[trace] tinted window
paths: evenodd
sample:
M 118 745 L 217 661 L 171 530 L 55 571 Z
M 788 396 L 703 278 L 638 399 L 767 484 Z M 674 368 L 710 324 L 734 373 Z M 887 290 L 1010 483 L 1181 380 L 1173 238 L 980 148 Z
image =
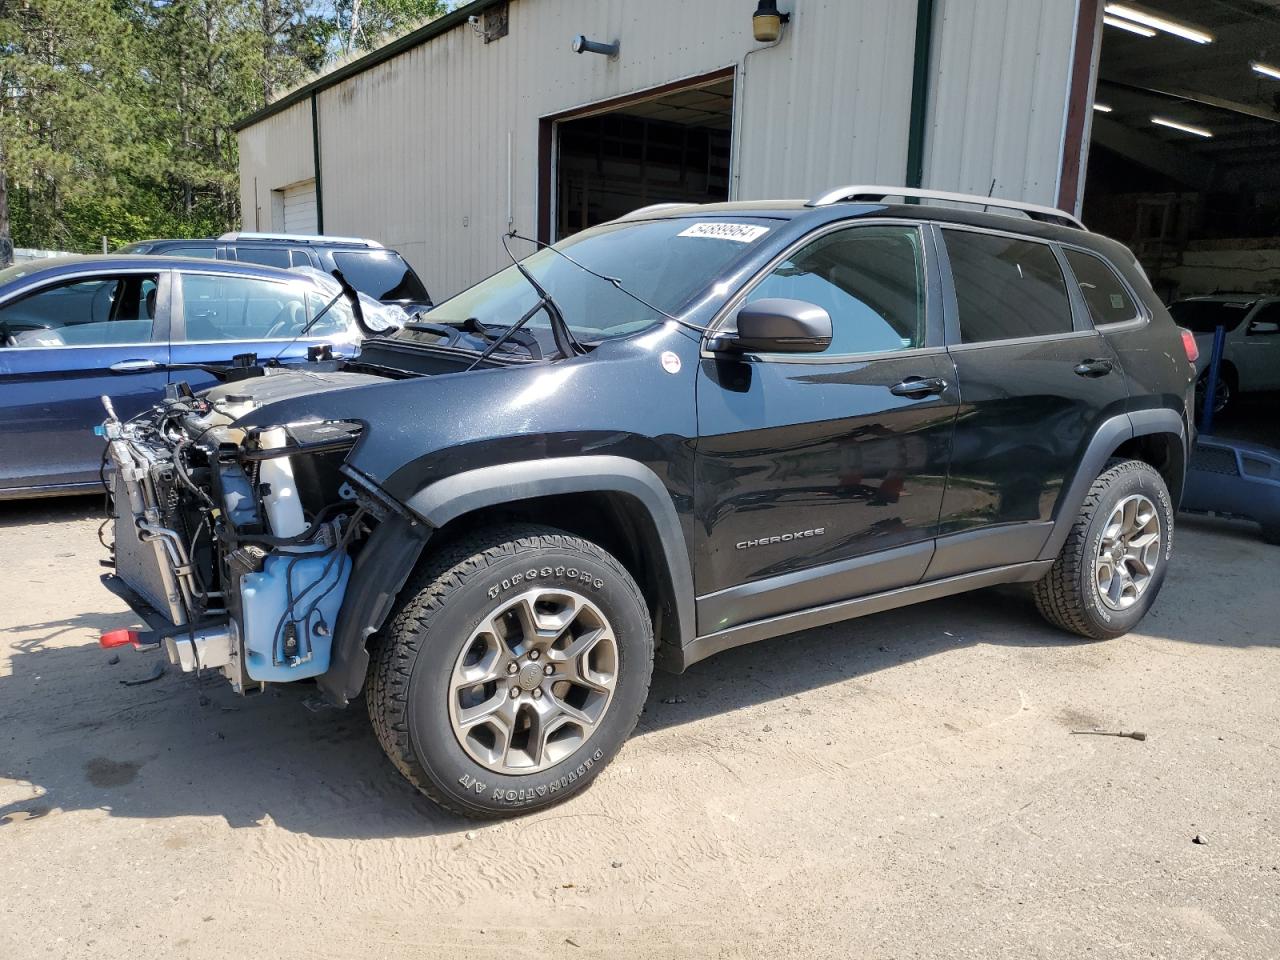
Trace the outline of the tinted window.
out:
M 427 302 L 427 292 L 417 277 L 401 257 L 393 251 L 381 250 L 366 251 L 335 251 L 333 255 L 334 263 L 354 288 L 379 300 Z
M 1172 304 L 1168 309 L 1177 324 L 1196 333 L 1213 333 L 1218 325 L 1223 326 L 1227 333 L 1235 330 L 1253 306 L 1253 301 L 1225 301 L 1187 300 Z
M 1070 304 L 1064 277 L 1049 245 L 1004 236 L 956 230 L 943 230 L 958 303 L 961 341 L 968 343 L 1067 333 L 1073 329 Z
M 747 302 L 768 298 L 798 299 L 823 307 L 832 317 L 833 341 L 826 353 L 841 354 L 894 351 L 922 345 L 924 336 L 924 284 L 919 232 L 915 228 L 866 226 L 835 232 L 806 245 L 781 264 L 749 293 Z
M 289 252 L 290 256 L 290 267 L 308 266 L 314 266 L 306 250 L 291 248 Z
M 44 288 L 0 309 L 0 343 L 13 346 L 78 346 L 141 343 L 150 341 L 156 309 L 158 274 L 105 277 L 75 281 Z
M 1127 289 L 1118 278 L 1114 270 L 1102 258 L 1074 249 L 1065 249 L 1064 253 L 1087 304 L 1094 324 L 1098 325 L 1132 320 L 1140 314 Z
M 246 262 L 269 266 L 284 268 L 290 267 L 290 253 L 288 249 L 280 247 L 255 247 L 237 246 L 237 259 L 242 262 Z
M 320 314 L 333 298 L 333 294 L 312 290 L 307 294 L 310 308 L 310 316 L 319 316 L 319 320 L 307 330 L 307 338 L 318 337 L 341 336 L 355 329 L 355 319 L 350 303 L 345 296 L 338 298 L 326 312 Z
M 307 322 L 308 314 L 302 291 L 298 284 L 273 282 L 251 277 L 216 276 L 192 273 L 182 276 L 182 298 L 187 340 L 244 340 L 290 338 L 296 335 Z
M 1260 308 L 1253 316 L 1250 322 L 1250 332 L 1256 334 L 1263 333 L 1272 335 L 1277 332 L 1270 330 L 1262 331 L 1256 330 L 1257 324 L 1280 324 L 1280 302 L 1274 302 Z
M 167 255 L 208 259 L 216 259 L 216 248 L 212 245 L 191 245 L 169 248 L 163 252 Z

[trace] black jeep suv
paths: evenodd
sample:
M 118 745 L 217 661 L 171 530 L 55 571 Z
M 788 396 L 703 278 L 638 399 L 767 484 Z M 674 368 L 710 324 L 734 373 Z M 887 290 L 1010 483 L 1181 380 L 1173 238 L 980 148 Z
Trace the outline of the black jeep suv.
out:
M 428 292 L 418 275 L 399 253 L 373 240 L 333 236 L 232 232 L 213 239 L 151 239 L 130 244 L 120 249 L 120 253 L 177 256 L 245 262 L 282 268 L 311 267 L 329 273 L 339 269 L 354 289 L 386 304 L 398 306 L 409 314 L 430 310 L 432 304 Z
M 224 673 L 238 692 L 310 677 L 338 705 L 364 694 L 376 733 L 395 766 L 426 794 L 456 812 L 489 817 L 542 808 L 584 787 L 615 754 L 637 721 L 655 664 L 676 671 L 729 647 L 993 584 L 1028 583 L 1049 622 L 1087 638 L 1112 638 L 1133 628 L 1154 602 L 1167 571 L 1189 440 L 1194 341 L 1176 328 L 1130 253 L 1059 211 L 983 198 L 930 194 L 910 199 L 979 202 L 1005 214 L 885 201 L 903 189 L 848 187 L 813 200 L 651 207 L 540 249 L 389 336 L 368 338 L 358 360 L 266 369 L 246 363 L 222 371 L 226 382 L 197 396 L 178 383 L 150 418 L 108 422 L 116 519 L 114 587 L 153 627 L 104 635 L 103 644 L 164 645 L 174 663 Z

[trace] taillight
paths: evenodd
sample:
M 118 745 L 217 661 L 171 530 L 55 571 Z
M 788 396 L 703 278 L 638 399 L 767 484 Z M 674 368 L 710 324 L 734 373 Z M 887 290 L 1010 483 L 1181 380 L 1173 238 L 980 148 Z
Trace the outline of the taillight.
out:
M 1199 356 L 1199 350 L 1193 332 L 1184 328 L 1179 328 L 1185 353 L 1188 361 L 1194 364 L 1197 360 Z

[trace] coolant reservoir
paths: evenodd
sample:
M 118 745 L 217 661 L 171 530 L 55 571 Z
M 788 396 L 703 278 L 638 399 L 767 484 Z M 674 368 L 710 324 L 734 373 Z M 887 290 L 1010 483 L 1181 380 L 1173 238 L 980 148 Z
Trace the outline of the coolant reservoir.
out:
M 307 526 L 298 494 L 290 458 L 281 456 L 263 460 L 260 468 L 259 481 L 267 485 L 269 491 L 262 500 L 272 532 L 277 537 L 293 537 L 303 532 Z M 287 445 L 287 435 L 283 427 L 274 427 L 261 432 L 258 437 L 260 446 L 264 449 L 281 449 Z

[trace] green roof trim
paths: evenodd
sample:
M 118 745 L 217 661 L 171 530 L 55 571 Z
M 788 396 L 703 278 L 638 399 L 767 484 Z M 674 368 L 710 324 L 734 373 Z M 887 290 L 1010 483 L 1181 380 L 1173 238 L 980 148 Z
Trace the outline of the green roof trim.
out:
M 469 18 L 505 0 L 473 0 L 413 31 L 294 90 L 277 100 L 235 122 L 232 129 L 238 132 L 306 100 L 314 94 L 331 87 L 431 40 L 466 22 Z

